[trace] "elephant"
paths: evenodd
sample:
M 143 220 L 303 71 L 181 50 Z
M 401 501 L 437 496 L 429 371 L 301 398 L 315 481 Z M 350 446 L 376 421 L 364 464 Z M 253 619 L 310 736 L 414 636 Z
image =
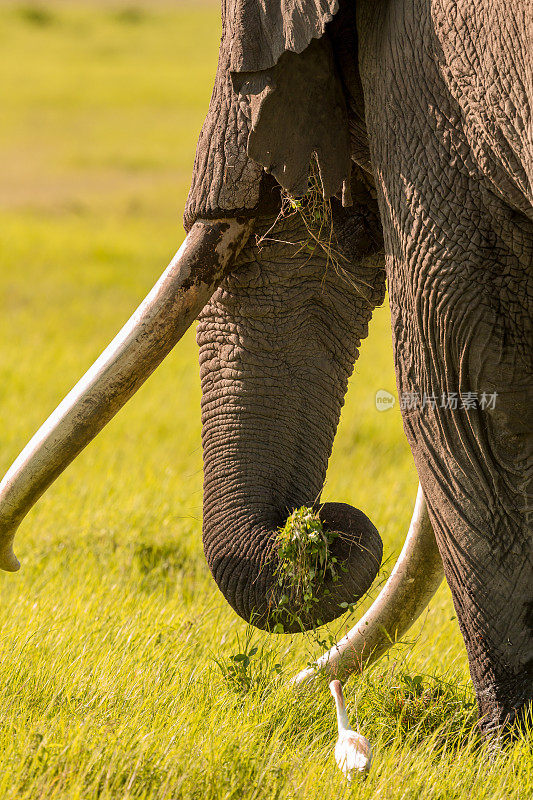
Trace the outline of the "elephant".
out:
M 237 614 L 263 628 L 281 618 L 284 632 L 333 620 L 368 590 L 381 566 L 382 544 L 377 530 L 364 513 L 343 503 L 319 502 L 347 385 L 373 312 L 389 291 L 395 366 L 404 427 L 421 485 L 404 551 L 386 587 L 347 642 L 318 661 L 317 669 L 348 675 L 356 666 L 345 657 L 348 642 L 369 662 L 409 626 L 435 591 L 445 571 L 466 648 L 482 729 L 490 736 L 526 718 L 533 695 L 533 562 L 528 512 L 531 494 L 531 348 L 533 231 L 531 93 L 526 2 L 477 0 L 222 0 L 222 38 L 212 99 L 199 139 L 184 219 L 187 236 L 173 261 L 129 322 L 24 449 L 0 486 L 0 566 L 9 571 L 19 567 L 12 548 L 15 531 L 28 509 L 146 379 L 197 317 L 202 400 L 204 471 L 203 541 L 212 576 Z M 331 548 L 342 568 L 336 580 L 324 580 L 313 608 L 298 618 L 298 608 L 281 607 L 276 532 L 295 508 L 313 506 L 325 529 L 335 533 Z M 313 232 L 306 209 L 315 209 L 317 183 L 329 238 L 325 246 Z

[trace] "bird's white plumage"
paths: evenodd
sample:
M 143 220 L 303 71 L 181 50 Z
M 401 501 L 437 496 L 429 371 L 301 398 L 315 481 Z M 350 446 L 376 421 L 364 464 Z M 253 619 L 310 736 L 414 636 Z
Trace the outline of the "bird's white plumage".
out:
M 338 740 L 335 747 L 335 758 L 338 766 L 348 779 L 351 779 L 353 772 L 365 772 L 370 768 L 372 757 L 372 750 L 369 742 L 365 737 L 352 730 L 343 732 L 339 736 Z
M 335 701 L 336 707 L 339 736 L 335 748 L 335 761 L 348 780 L 351 780 L 355 773 L 364 773 L 369 770 L 372 760 L 372 749 L 369 741 L 362 735 L 351 728 L 346 712 L 341 684 L 337 679 L 330 683 L 330 689 Z

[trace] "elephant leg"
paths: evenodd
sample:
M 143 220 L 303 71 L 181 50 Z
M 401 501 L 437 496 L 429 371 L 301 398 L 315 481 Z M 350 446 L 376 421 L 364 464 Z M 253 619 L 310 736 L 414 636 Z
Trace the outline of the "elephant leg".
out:
M 457 287 L 448 286 L 447 296 L 437 303 L 437 291 L 431 281 L 424 283 L 424 296 L 409 302 L 401 289 L 394 293 L 393 318 L 398 385 L 403 407 L 404 427 L 413 452 L 466 647 L 483 725 L 487 728 L 500 727 L 522 713 L 533 696 L 533 573 L 528 508 L 531 497 L 531 442 L 526 426 L 530 410 L 527 402 L 526 371 L 512 344 L 505 348 L 506 328 L 486 307 L 487 295 L 480 299 L 470 294 L 467 314 L 461 301 L 454 303 L 453 292 L 468 293 L 468 284 L 459 281 Z M 392 267 L 393 275 L 405 278 L 406 264 Z M 435 305 L 449 306 L 437 313 Z
M 390 273 L 396 368 L 405 430 L 413 452 L 466 647 L 483 724 L 487 729 L 498 728 L 524 713 L 533 691 L 533 578 L 530 519 L 528 527 L 528 510 L 531 506 L 531 436 L 528 428 L 531 412 L 531 367 L 527 365 L 519 343 L 527 342 L 526 331 L 505 312 L 502 319 L 502 289 L 495 272 L 504 266 L 496 261 L 487 278 L 487 287 L 460 278 L 441 284 L 438 278 L 416 270 L 418 289 L 413 295 L 406 287 L 414 266 L 407 262 L 392 260 Z M 449 258 L 438 262 L 439 270 L 453 267 Z M 427 242 L 420 247 L 428 258 L 433 249 Z
M 385 238 L 396 369 L 404 426 L 413 453 L 463 635 L 484 730 L 498 729 L 523 716 L 533 696 L 533 561 L 528 515 L 531 504 L 531 406 L 533 379 L 531 352 L 533 229 L 530 200 L 520 191 L 527 169 L 520 161 L 520 121 L 505 114 L 519 114 L 519 107 L 507 104 L 497 120 L 502 129 L 478 127 L 472 132 L 476 98 L 486 95 L 473 93 L 466 107 L 461 106 L 463 95 L 454 95 L 453 71 L 460 62 L 462 29 L 454 40 L 455 62 L 448 64 L 444 52 L 447 39 L 439 40 L 449 17 L 438 18 L 438 7 L 416 1 L 386 5 L 363 4 L 358 20 L 360 40 L 365 42 L 360 57 L 372 158 L 375 167 Z M 505 48 L 508 55 L 520 51 L 517 46 Z M 503 74 L 511 74 L 517 64 L 509 64 Z M 470 45 L 476 37 L 468 30 Z

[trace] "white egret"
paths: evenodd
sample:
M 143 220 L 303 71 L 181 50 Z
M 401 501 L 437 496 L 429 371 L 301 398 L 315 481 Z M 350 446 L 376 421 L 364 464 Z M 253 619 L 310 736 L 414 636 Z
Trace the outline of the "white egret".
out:
M 369 741 L 358 732 L 354 731 L 351 726 L 346 712 L 345 703 L 341 684 L 339 680 L 334 680 L 329 683 L 330 690 L 335 701 L 339 736 L 335 748 L 335 757 L 337 764 L 348 780 L 352 779 L 354 773 L 365 773 L 369 770 L 372 759 L 372 749 Z

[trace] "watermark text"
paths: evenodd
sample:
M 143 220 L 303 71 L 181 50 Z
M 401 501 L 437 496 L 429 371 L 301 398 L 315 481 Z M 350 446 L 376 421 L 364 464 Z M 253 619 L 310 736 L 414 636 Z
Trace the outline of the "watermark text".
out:
M 401 393 L 399 400 L 400 409 L 405 410 L 428 409 L 467 410 L 480 409 L 484 411 L 495 409 L 497 401 L 498 392 L 469 392 L 444 392 L 440 394 L 432 394 L 412 392 Z M 375 400 L 375 406 L 378 411 L 387 411 L 394 407 L 396 402 L 395 396 L 384 389 L 376 391 Z

